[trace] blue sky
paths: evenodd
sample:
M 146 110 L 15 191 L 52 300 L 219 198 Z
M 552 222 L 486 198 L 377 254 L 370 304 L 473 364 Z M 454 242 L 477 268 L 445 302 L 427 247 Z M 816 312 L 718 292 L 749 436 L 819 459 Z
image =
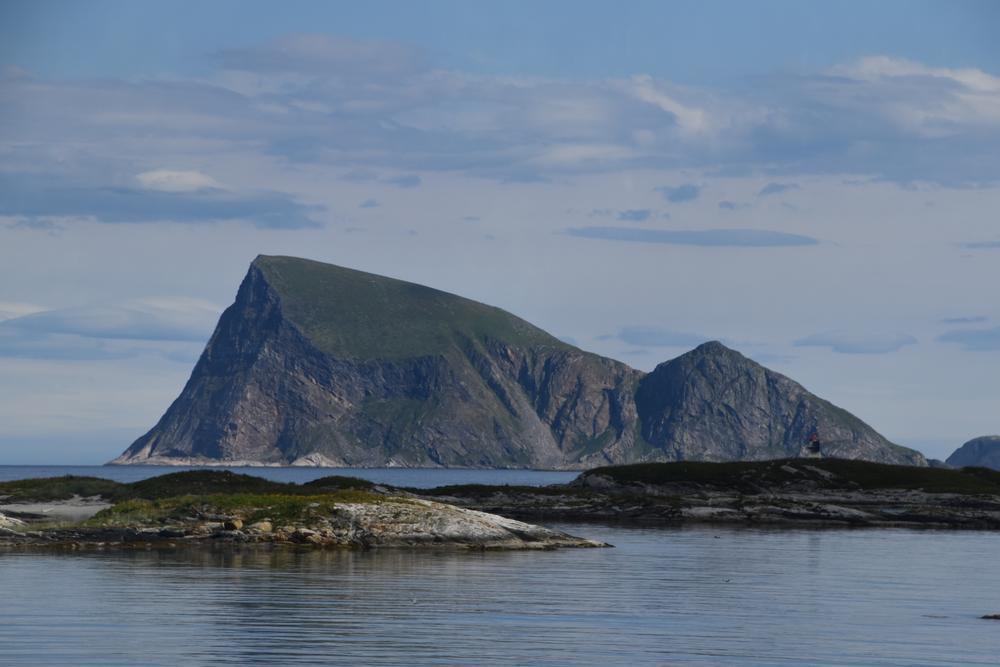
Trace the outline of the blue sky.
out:
M 205 69 L 207 55 L 219 50 L 250 45 L 291 33 L 320 32 L 355 38 L 401 41 L 423 47 L 434 65 L 479 72 L 589 78 L 625 75 L 640 71 L 684 83 L 725 80 L 782 70 L 807 72 L 873 53 L 891 53 L 899 57 L 955 67 L 980 66 L 996 71 L 1000 58 L 994 43 L 1000 8 L 990 1 L 931 2 L 915 0 L 820 2 L 793 1 L 727 2 L 715 0 L 611 2 L 579 1 L 472 3 L 459 0 L 415 3 L 374 1 L 360 3 L 290 2 L 279 8 L 272 2 L 229 0 L 158 3 L 97 0 L 86 3 L 47 0 L 13 1 L 0 8 L 0 55 L 6 62 L 23 62 L 45 76 L 129 77 L 182 72 L 191 74 Z
M 0 5 L 0 463 L 99 462 L 112 458 L 155 421 L 174 397 L 252 258 L 259 253 L 300 255 L 421 282 L 505 307 L 588 349 L 649 369 L 707 338 L 719 338 L 856 413 L 892 439 L 942 458 L 968 438 L 999 430 L 1000 305 L 994 297 L 1000 274 L 1000 88 L 999 5 L 989 2 L 795 2 L 471 3 L 35 2 Z

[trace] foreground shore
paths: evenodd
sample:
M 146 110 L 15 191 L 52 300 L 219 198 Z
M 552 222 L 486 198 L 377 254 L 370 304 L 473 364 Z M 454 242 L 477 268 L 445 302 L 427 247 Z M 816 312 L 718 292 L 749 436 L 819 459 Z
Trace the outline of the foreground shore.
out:
M 75 549 L 98 548 L 167 548 L 184 544 L 298 546 L 360 548 L 397 548 L 406 547 L 502 550 L 608 546 L 509 518 L 431 500 L 350 478 L 328 477 L 303 485 L 285 484 L 225 471 L 198 471 L 170 474 L 127 485 L 97 478 L 65 477 L 0 483 L 0 546 L 11 548 L 46 547 Z
M 422 547 L 478 549 L 538 549 L 607 546 L 526 522 L 569 521 L 607 521 L 670 525 L 686 524 L 859 527 L 911 527 L 1000 530 L 1000 472 L 979 468 L 952 470 L 898 466 L 834 459 L 790 459 L 764 462 L 712 463 L 685 462 L 606 467 L 586 471 L 571 483 L 541 487 L 464 485 L 424 489 L 393 488 L 349 477 L 330 476 L 299 485 L 217 470 L 178 472 L 127 484 L 91 477 L 64 477 L 0 482 L 0 548 L 47 546 L 70 548 L 147 547 L 186 544 L 247 544 L 361 548 Z

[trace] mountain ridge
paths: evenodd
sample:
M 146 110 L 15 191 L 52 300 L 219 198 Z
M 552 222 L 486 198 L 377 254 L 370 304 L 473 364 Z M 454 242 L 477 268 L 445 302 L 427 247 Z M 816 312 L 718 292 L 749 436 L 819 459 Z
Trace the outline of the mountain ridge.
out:
M 644 373 L 623 363 L 582 350 L 501 309 L 432 288 L 310 260 L 262 254 L 252 263 L 232 305 L 226 309 L 185 387 L 156 425 L 111 463 L 233 462 L 281 465 L 580 468 L 616 463 L 687 459 L 718 460 L 773 458 L 797 454 L 811 430 L 821 429 L 830 454 L 895 463 L 926 464 L 921 454 L 892 444 L 859 419 L 813 395 L 793 381 L 714 341 Z
M 946 460 L 947 465 L 958 468 L 970 466 L 985 467 L 1000 470 L 1000 435 L 984 435 L 967 441 L 952 453 Z

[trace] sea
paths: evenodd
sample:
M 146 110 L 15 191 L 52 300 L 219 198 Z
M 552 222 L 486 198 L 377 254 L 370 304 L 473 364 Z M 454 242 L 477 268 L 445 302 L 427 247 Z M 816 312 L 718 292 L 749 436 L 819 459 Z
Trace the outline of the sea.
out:
M 0 551 L 0 666 L 403 665 L 466 665 L 786 666 L 932 667 L 1000 664 L 1000 622 L 980 619 L 983 614 L 1000 613 L 1000 534 L 990 532 L 883 529 L 783 529 L 615 525 L 590 523 L 550 523 L 553 528 L 613 544 L 614 548 L 521 552 L 469 552 L 402 550 L 340 551 L 187 548 L 165 551 L 51 553 Z M 534 471 L 416 470 L 355 470 L 251 468 L 248 473 L 299 483 L 328 474 L 352 474 L 383 483 L 417 487 L 455 483 L 544 484 L 566 481 L 575 474 Z M 0 467 L 0 479 L 59 474 L 94 474 L 126 481 L 177 470 L 140 467 L 10 467 Z

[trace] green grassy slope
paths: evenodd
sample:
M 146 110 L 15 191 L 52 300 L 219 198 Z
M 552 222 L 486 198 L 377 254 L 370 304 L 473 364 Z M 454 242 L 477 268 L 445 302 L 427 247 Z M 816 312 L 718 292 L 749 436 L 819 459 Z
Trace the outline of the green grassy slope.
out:
M 282 256 L 260 256 L 254 262 L 280 296 L 282 312 L 306 334 L 319 349 L 331 355 L 359 359 L 382 358 L 404 358 L 441 354 L 452 348 L 460 338 L 479 340 L 490 338 L 520 346 L 570 347 L 544 331 L 503 310 L 445 292 L 416 284 L 314 261 Z

